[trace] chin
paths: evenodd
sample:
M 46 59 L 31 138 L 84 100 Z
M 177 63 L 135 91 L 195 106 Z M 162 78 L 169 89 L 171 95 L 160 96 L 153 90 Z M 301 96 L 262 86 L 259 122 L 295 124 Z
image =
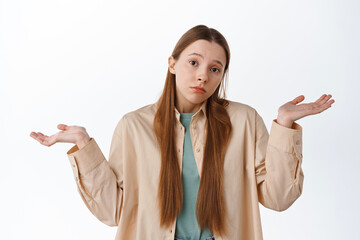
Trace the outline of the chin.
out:
M 209 98 L 205 97 L 200 98 L 198 97 L 191 97 L 193 98 L 188 98 L 188 101 L 194 104 L 200 104 L 207 100 Z

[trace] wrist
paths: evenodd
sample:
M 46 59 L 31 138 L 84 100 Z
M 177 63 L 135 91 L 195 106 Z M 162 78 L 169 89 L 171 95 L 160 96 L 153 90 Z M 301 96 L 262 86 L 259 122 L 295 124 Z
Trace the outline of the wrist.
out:
M 277 118 L 276 121 L 279 125 L 289 128 L 292 128 L 292 126 L 294 122 L 292 121 L 286 120 L 281 118 Z
M 84 136 L 76 142 L 76 144 L 80 150 L 82 148 L 90 141 L 90 137 L 88 136 Z

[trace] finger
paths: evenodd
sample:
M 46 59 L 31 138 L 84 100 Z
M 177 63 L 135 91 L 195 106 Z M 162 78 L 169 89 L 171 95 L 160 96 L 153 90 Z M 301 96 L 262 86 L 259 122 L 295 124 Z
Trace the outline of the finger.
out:
M 49 147 L 56 143 L 57 142 L 55 138 L 54 139 L 54 135 L 52 136 L 51 136 L 47 138 L 44 139 L 43 144 L 44 145 L 48 146 Z
M 38 133 L 36 134 L 38 134 L 37 137 L 40 141 L 44 141 L 44 138 L 45 140 L 47 136 L 42 135 L 44 134 Z
M 305 99 L 304 95 L 301 95 L 295 98 L 295 99 L 291 101 L 291 103 L 296 104 L 300 103 L 301 102 Z
M 45 135 L 40 132 L 31 132 L 30 135 L 32 137 L 39 137 L 40 136 L 47 137 L 47 135 Z
M 33 139 L 37 140 L 38 134 L 35 132 L 31 132 L 30 135 L 30 137 L 35 138 Z
M 320 105 L 322 105 L 326 103 L 332 96 L 330 93 L 329 95 L 327 95 L 320 101 L 319 102 Z
M 322 101 L 326 96 L 326 94 L 324 94 L 316 101 L 314 102 L 316 103 L 320 103 L 320 101 Z
M 321 105 L 319 105 L 315 108 L 314 109 L 313 114 L 317 114 L 322 112 L 331 107 L 331 105 L 336 101 L 332 99 L 332 100 L 329 101 Z
M 322 106 L 326 107 L 326 109 L 330 107 L 331 107 L 331 106 L 335 101 L 336 100 L 332 99 L 331 100 L 327 102 Z
M 55 138 L 54 140 L 53 136 L 49 137 L 39 132 L 31 132 L 30 136 L 36 140 L 41 144 L 46 146 L 50 146 L 54 144 L 55 142 Z
M 41 133 L 42 132 L 37 132 L 37 134 L 43 137 L 48 137 L 48 136 Z
M 57 127 L 58 129 L 63 130 L 68 130 L 69 128 L 70 127 L 65 124 L 58 124 Z
M 42 136 L 38 133 L 36 132 L 31 132 L 30 136 L 36 139 L 40 137 Z
M 39 134 L 35 132 L 31 132 L 30 136 L 39 142 L 42 143 L 43 139 L 44 141 L 44 136 L 42 136 Z
M 41 136 L 39 137 L 40 141 L 39 141 L 41 144 L 49 147 L 50 146 L 57 142 L 56 140 L 56 136 L 55 136 L 56 134 L 49 136 Z
M 326 104 L 322 106 L 322 108 L 321 106 L 317 112 L 318 113 L 320 113 L 331 107 L 331 105 Z

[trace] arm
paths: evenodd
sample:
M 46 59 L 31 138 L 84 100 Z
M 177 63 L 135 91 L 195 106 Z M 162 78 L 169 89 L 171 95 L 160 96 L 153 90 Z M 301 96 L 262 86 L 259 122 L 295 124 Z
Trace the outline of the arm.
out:
M 101 221 L 110 226 L 117 226 L 120 218 L 122 205 L 123 195 L 122 153 L 125 147 L 124 136 L 126 134 L 124 130 L 124 123 L 123 119 L 118 124 L 113 135 L 110 149 L 109 160 L 108 163 L 96 142 L 93 138 L 84 146 L 80 150 L 77 145 L 76 145 L 67 152 L 73 171 L 78 190 L 84 202 L 90 211 Z
M 277 120 L 273 120 L 270 136 L 268 134 L 262 118 L 256 113 L 256 148 L 255 167 L 259 202 L 263 204 L 265 207 L 280 211 L 287 209 L 301 195 L 302 191 L 304 176 L 301 166 L 302 162 L 302 127 L 294 121 L 304 117 L 321 113 L 330 107 L 336 101 L 331 99 L 332 95 L 324 94 L 314 102 L 300 104 L 305 98 L 302 94 L 291 101 L 284 104 L 279 108 Z
M 273 120 L 270 137 L 262 118 L 256 113 L 256 134 L 255 171 L 257 183 L 258 197 L 260 203 L 265 207 L 278 211 L 283 211 L 290 207 L 301 194 L 303 185 L 304 175 L 301 167 L 302 161 L 302 127 L 296 123 L 293 123 L 293 128 L 289 128 L 282 126 Z

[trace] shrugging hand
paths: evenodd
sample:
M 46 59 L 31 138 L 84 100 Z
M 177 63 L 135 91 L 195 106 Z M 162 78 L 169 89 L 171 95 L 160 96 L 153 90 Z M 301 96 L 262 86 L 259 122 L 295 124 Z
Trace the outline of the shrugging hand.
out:
M 77 145 L 79 149 L 86 145 L 86 144 L 90 139 L 90 138 L 84 127 L 78 126 L 68 126 L 64 124 L 59 124 L 58 123 L 57 128 L 61 130 L 61 131 L 57 133 L 50 136 L 45 135 L 40 132 L 31 132 L 30 136 L 42 144 L 49 147 L 58 142 L 62 142 L 73 143 Z
M 306 98 L 302 95 L 298 96 L 293 100 L 288 102 L 283 105 L 278 109 L 278 113 L 277 122 L 281 125 L 291 128 L 293 122 L 306 116 L 317 114 L 322 112 L 330 107 L 336 101 L 333 99 L 329 99 L 333 96 L 329 94 L 323 94 L 317 101 L 309 103 L 305 103 L 296 105 L 301 102 Z

